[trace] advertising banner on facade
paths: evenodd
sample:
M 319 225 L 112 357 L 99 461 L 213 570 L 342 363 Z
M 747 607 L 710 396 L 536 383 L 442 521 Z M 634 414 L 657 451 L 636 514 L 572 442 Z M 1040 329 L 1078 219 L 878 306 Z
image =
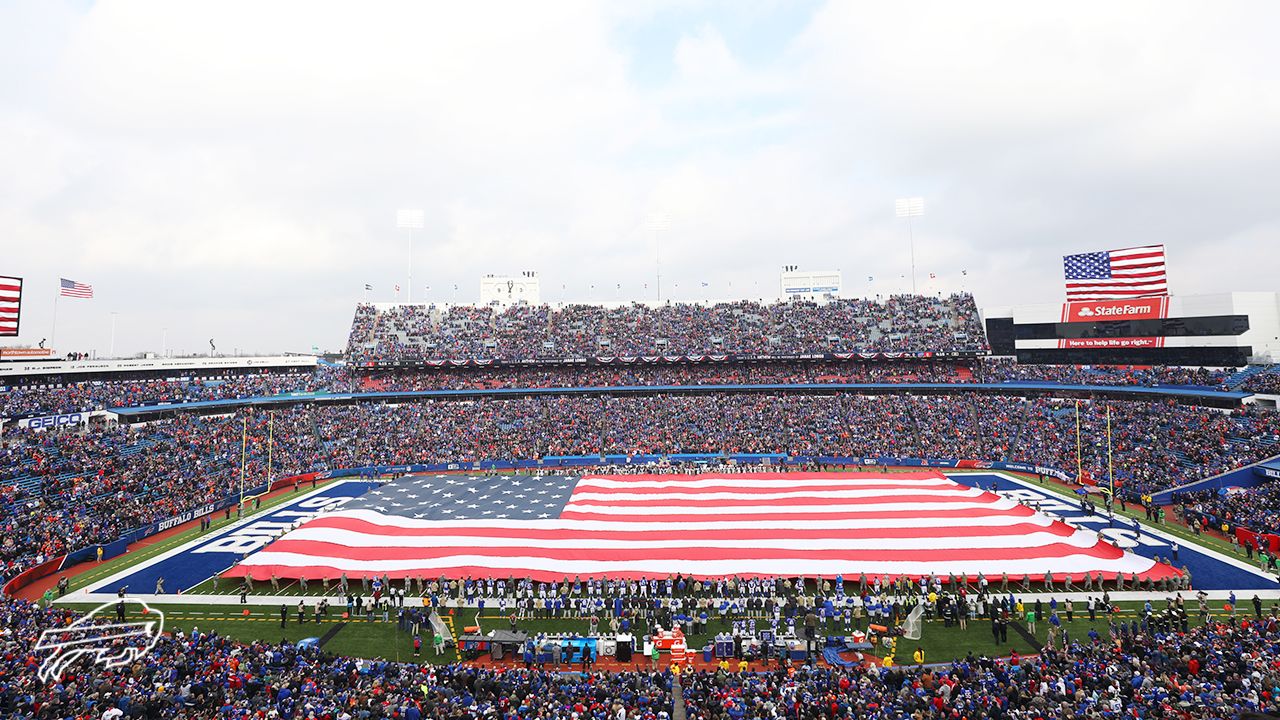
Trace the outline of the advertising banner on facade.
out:
M 1168 317 L 1168 296 L 1150 298 L 1072 302 L 1065 303 L 1062 307 L 1061 322 L 1088 322 L 1132 320 L 1162 319 Z
M 1058 340 L 1058 347 L 1065 349 L 1102 349 L 1135 348 L 1147 349 L 1164 347 L 1165 337 L 1123 337 L 1121 338 L 1063 338 Z

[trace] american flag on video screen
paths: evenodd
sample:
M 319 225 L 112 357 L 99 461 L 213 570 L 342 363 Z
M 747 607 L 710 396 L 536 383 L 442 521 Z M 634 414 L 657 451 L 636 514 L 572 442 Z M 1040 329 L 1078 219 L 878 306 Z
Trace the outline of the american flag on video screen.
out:
M 1167 295 L 1164 245 L 1147 246 L 1064 256 L 1064 274 L 1068 301 L 1082 301 L 1135 298 Z
M 94 298 L 92 286 L 63 278 L 60 281 L 60 295 L 65 297 L 84 298 Z
M 23 279 L 18 277 L 0 276 L 0 336 L 15 337 L 19 335 Z
M 1096 572 L 1161 576 L 1172 569 L 1102 542 L 1093 531 L 1079 530 L 997 495 L 961 485 L 936 472 L 907 473 L 828 473 L 520 477 L 414 476 L 402 478 L 309 521 L 244 560 L 231 573 L 261 579 L 304 576 L 314 579 L 387 575 L 391 577 L 530 577 L 541 582 L 575 577 L 663 577 L 676 573 L 701 577 L 823 575 L 938 574 L 1010 576 Z

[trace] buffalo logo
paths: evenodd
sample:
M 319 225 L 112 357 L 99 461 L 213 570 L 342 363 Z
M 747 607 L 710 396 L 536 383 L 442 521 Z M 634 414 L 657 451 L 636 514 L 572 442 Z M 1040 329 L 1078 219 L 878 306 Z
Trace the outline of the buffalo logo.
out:
M 134 623 L 108 623 L 102 621 L 115 605 L 105 603 L 67 627 L 45 629 L 34 649 L 53 651 L 40 666 L 38 676 L 45 681 L 52 681 L 60 677 L 72 663 L 84 656 L 104 668 L 121 667 L 145 657 L 154 647 L 163 631 L 164 619 L 163 613 L 148 606 L 145 602 L 130 599 L 118 601 L 121 607 L 127 604 L 139 605 L 141 614 L 148 619 Z

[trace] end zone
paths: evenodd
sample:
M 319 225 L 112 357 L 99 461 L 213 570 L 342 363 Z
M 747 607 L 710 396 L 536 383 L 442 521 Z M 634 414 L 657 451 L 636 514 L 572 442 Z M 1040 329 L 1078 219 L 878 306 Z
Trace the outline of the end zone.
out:
M 1080 506 L 1059 493 L 1008 473 L 994 471 L 981 473 L 947 473 L 948 477 L 962 484 L 987 489 L 994 487 L 1001 495 L 1034 507 L 1076 527 L 1097 532 L 1107 541 L 1123 546 L 1125 550 L 1150 558 L 1171 558 L 1175 543 L 1178 548 L 1178 559 L 1172 563 L 1179 568 L 1185 566 L 1191 571 L 1193 589 L 1211 591 L 1252 590 L 1270 590 L 1280 595 L 1280 586 L 1275 577 L 1240 559 L 1228 556 L 1201 545 L 1183 541 L 1171 534 L 1122 516 L 1109 517 L 1103 512 L 1087 513 Z
M 125 587 L 130 596 L 147 595 L 159 598 L 165 595 L 179 595 L 231 567 L 249 554 L 258 550 L 299 521 L 307 519 L 323 511 L 340 506 L 375 487 L 380 483 L 358 480 L 340 480 L 303 494 L 268 510 L 248 517 L 190 541 L 148 560 L 120 571 L 83 589 L 68 594 L 63 600 L 69 602 L 93 602 L 116 597 L 121 587 Z M 164 577 L 164 594 L 155 594 L 157 581 Z

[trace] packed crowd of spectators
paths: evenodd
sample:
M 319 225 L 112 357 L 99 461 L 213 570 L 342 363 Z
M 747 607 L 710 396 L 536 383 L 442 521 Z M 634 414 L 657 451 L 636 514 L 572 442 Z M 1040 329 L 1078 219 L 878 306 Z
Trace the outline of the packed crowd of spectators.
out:
M 1270 365 L 1260 372 L 1247 379 L 1240 389 L 1250 392 L 1266 394 L 1280 394 L 1280 365 Z
M 306 392 L 348 390 L 351 386 L 345 371 L 326 366 L 280 372 L 226 373 L 211 375 L 140 379 L 129 377 L 118 380 L 80 380 L 55 376 L 36 376 L 5 388 L 0 394 L 0 417 L 16 418 L 37 415 L 90 411 L 118 407 L 233 399 Z
M 101 427 L 55 431 L 11 430 L 0 438 L 0 556 L 6 576 L 50 555 L 118 537 L 121 532 L 231 494 L 238 485 L 242 418 L 249 417 L 247 476 L 255 483 L 265 478 L 269 439 L 275 477 L 318 469 L 392 464 L 521 459 L 564 455 L 770 452 L 796 456 L 894 457 L 1029 461 L 1073 471 L 1076 466 L 1075 403 L 1045 398 L 959 395 L 719 394 L 600 397 L 568 395 L 474 400 L 431 400 L 397 404 L 300 405 L 270 413 L 251 411 L 220 417 L 182 416 L 133 428 Z M 1133 495 L 1174 487 L 1275 454 L 1280 447 L 1280 413 L 1251 408 L 1228 412 L 1176 403 L 1081 402 L 1082 468 L 1096 479 L 1107 478 L 1106 407 L 1110 406 L 1115 474 L 1122 491 Z
M 1159 367 L 1018 365 L 1006 357 L 965 360 L 905 360 L 868 362 L 851 360 L 672 363 L 628 363 L 494 367 L 451 367 L 403 369 L 369 369 L 317 366 L 314 370 L 170 379 L 137 379 L 78 381 L 59 378 L 39 378 L 0 391 L 0 417 L 18 417 L 170 403 L 233 399 L 311 392 L 361 392 L 573 387 L 752 384 L 845 383 L 998 383 L 1032 381 L 1103 386 L 1193 386 L 1220 389 L 1229 372 L 1195 368 Z M 1277 373 L 1260 373 L 1246 382 L 1244 389 L 1257 392 L 1277 391 Z
M 914 360 L 871 362 L 847 361 L 811 361 L 662 364 L 613 363 L 597 365 L 512 367 L 440 368 L 356 371 L 357 387 L 369 390 L 403 391 L 410 390 L 620 386 L 831 383 L 1004 383 L 1029 381 L 1102 386 L 1184 386 L 1220 389 L 1229 372 L 1195 368 L 1161 367 L 1019 365 L 1006 357 L 964 361 Z
M 151 651 L 125 666 L 107 669 L 83 663 L 74 664 L 54 682 L 42 682 L 36 671 L 44 655 L 34 649 L 42 631 L 64 627 L 78 619 L 72 610 L 49 608 L 5 596 L 0 602 L 0 716 L 11 718 L 342 718 L 474 720 L 500 718 L 666 720 L 672 713 L 672 676 L 668 673 L 565 673 L 514 668 L 490 669 L 458 665 L 436 666 L 343 657 L 291 643 L 237 642 L 197 627 L 169 628 Z M 122 642 L 138 643 L 146 639 L 131 638 Z
M 420 391 L 442 389 L 470 389 L 576 387 L 660 386 L 746 384 L 863 383 L 966 382 L 970 373 L 965 365 L 939 361 L 909 361 L 870 363 L 836 361 L 782 362 L 761 361 L 745 363 L 637 364 L 620 363 L 582 366 L 563 366 L 451 368 L 375 371 L 358 374 L 357 388 L 373 391 Z
M 1183 507 L 1183 514 L 1189 518 L 1199 518 L 1210 527 L 1220 529 L 1224 523 L 1230 528 L 1243 527 L 1258 533 L 1269 534 L 1280 534 L 1280 482 L 1272 481 L 1255 487 L 1247 488 L 1213 489 L 1184 493 L 1175 493 L 1173 500 Z
M 1213 370 L 1205 368 L 1169 367 L 1091 366 L 1018 364 L 1013 359 L 992 357 L 974 365 L 974 382 L 989 382 L 1045 381 L 1058 383 L 1115 386 L 1186 386 L 1220 388 L 1233 371 L 1227 370 Z
M 634 304 L 611 307 L 599 305 L 515 305 L 504 308 L 468 306 L 398 305 L 382 311 L 364 303 L 357 307 L 348 344 L 349 355 L 354 361 L 410 359 L 491 359 L 508 360 L 608 356 L 825 353 L 830 352 L 986 351 L 985 335 L 971 294 L 958 294 L 943 298 L 903 295 L 880 301 L 852 299 L 766 303 L 743 301 L 709 304 Z
M 390 406 L 334 408 L 316 419 L 335 466 L 371 464 L 379 458 L 391 463 L 543 457 L 550 455 L 772 452 L 804 456 L 881 456 L 1033 461 L 1070 470 L 1076 469 L 1075 403 L 1069 401 L 993 396 L 868 396 L 840 393 L 827 395 L 767 394 L 660 395 L 595 398 L 564 396 L 467 402 L 431 401 Z M 1277 453 L 1280 448 L 1280 414 L 1251 408 L 1232 412 L 1169 403 L 1110 402 L 1114 464 L 1118 484 L 1137 494 L 1182 484 Z M 1082 468 L 1096 479 L 1107 477 L 1106 410 L 1102 403 L 1081 403 Z
M 96 427 L 88 431 L 8 429 L 0 442 L 0 577 L 8 577 L 52 556 L 113 540 L 126 532 L 221 498 L 239 488 L 242 430 L 240 418 L 202 418 L 186 415 L 140 428 Z M 245 473 L 248 488 L 263 483 L 267 474 L 268 453 L 274 477 L 302 473 L 319 458 L 306 415 L 298 413 L 278 413 L 270 420 L 265 413 L 249 416 Z
M 239 642 L 199 628 L 169 628 L 152 650 L 128 665 L 107 669 L 76 662 L 53 682 L 43 683 L 35 673 L 42 656 L 34 647 L 44 631 L 68 626 L 77 619 L 75 612 L 6 597 L 0 603 L 0 713 L 7 717 L 177 717 L 384 718 L 466 720 L 502 718 L 665 720 L 675 714 L 677 700 L 691 720 L 856 719 L 884 720 L 983 717 L 1031 720 L 1038 718 L 1234 718 L 1280 710 L 1280 630 L 1274 617 L 1228 616 L 1194 628 L 1160 623 L 1112 622 L 1109 631 L 1049 644 L 1037 655 L 998 657 L 972 653 L 940 663 L 859 663 L 849 667 L 801 664 L 765 671 L 702 670 L 682 673 L 678 690 L 671 670 L 568 673 L 516 667 L 438 666 L 343 657 L 289 643 Z
M 1274 617 L 1216 623 L 1189 629 L 1138 627 L 1106 637 L 1081 637 L 1059 649 L 1047 647 L 1038 656 L 999 658 L 971 654 L 950 664 L 901 667 L 856 666 L 852 668 L 806 667 L 793 672 L 751 673 L 701 672 L 681 677 L 687 717 L 693 720 L 748 720 L 781 718 L 881 720 L 984 717 L 1029 720 L 1041 718 L 1235 718 L 1247 713 L 1280 711 L 1278 659 L 1280 636 Z

